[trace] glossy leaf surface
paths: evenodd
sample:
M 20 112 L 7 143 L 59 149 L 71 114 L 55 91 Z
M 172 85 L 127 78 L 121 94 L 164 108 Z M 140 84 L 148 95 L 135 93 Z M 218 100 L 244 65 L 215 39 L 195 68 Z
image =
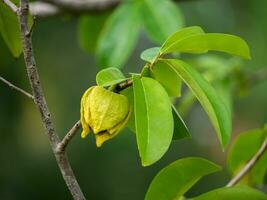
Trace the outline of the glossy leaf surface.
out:
M 236 186 L 234 187 L 229 187 L 221 188 L 214 190 L 211 191 L 194 198 L 190 199 L 193 200 L 238 200 L 267 200 L 267 196 L 263 193 L 258 190 L 249 187 L 241 186 Z
M 250 59 L 250 53 L 249 48 L 247 44 L 244 40 L 239 37 L 233 35 L 217 33 L 208 33 L 206 34 L 198 34 L 190 36 L 176 42 L 172 45 L 170 45 L 167 47 L 163 47 L 161 51 L 164 53 L 182 52 L 187 53 L 204 53 L 208 51 L 218 51 L 223 52 L 237 56 L 239 56 L 246 59 Z
M 173 131 L 173 119 L 171 105 L 168 95 L 162 86 L 155 80 L 151 78 L 134 76 L 133 79 L 134 103 L 135 123 L 136 133 L 138 148 L 142 163 L 143 166 L 147 166 L 152 164 L 159 160 L 165 153 L 169 147 L 172 139 Z
M 122 68 L 129 56 L 133 50 L 137 41 L 139 34 L 140 27 L 139 8 L 139 2 L 126 1 L 117 8 L 111 15 L 108 19 L 104 26 L 104 28 L 101 33 L 97 47 L 97 59 L 99 64 L 101 68 L 104 68 L 112 66 L 115 67 Z
M 166 167 L 161 170 L 155 177 L 151 183 L 145 197 L 145 200 L 168 200 L 179 199 L 185 193 L 202 177 L 220 170 L 219 166 L 207 160 L 201 158 L 193 157 L 181 159 L 172 163 Z
M 161 44 L 166 40 L 168 36 L 176 31 L 182 27 L 183 27 L 184 23 L 184 19 L 182 14 L 179 8 L 172 1 L 168 0 L 143 0 L 142 9 L 142 13 L 143 17 L 142 20 L 144 24 L 144 27 L 145 31 L 151 39 L 155 42 L 159 44 Z
M 186 84 L 196 97 L 197 98 L 208 115 L 215 129 L 223 148 L 226 146 L 229 141 L 231 134 L 231 114 L 226 105 L 219 96 L 211 85 L 194 69 L 189 65 L 181 60 L 167 59 L 163 59 L 158 62 L 163 63 L 169 65 L 176 73 Z
M 22 51 L 22 48 L 20 36 L 20 30 L 18 20 L 16 14 L 11 11 L 9 7 L 8 7 L 3 3 L 1 1 L 0 6 L 0 32 L 7 46 L 13 55 L 15 57 L 19 57 Z
M 116 68 L 110 67 L 111 68 L 104 69 L 99 72 L 98 73 L 96 76 L 96 81 L 99 86 L 108 86 L 116 84 L 121 82 L 127 79 L 120 70 Z

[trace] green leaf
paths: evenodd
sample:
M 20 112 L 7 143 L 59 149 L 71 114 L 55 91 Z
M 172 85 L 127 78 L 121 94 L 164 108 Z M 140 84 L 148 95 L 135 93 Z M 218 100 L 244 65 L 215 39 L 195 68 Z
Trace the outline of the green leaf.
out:
M 181 79 L 176 73 L 174 69 L 167 64 L 163 62 L 156 62 L 153 66 L 152 71 L 154 76 L 156 80 L 158 80 L 165 89 L 170 97 L 177 97 L 181 96 L 181 88 L 182 84 Z
M 197 98 L 208 115 L 216 131 L 221 144 L 224 149 L 230 139 L 231 131 L 231 116 L 230 112 L 227 107 L 213 88 L 198 72 L 189 65 L 181 60 L 167 59 L 157 61 L 160 63 L 168 64 L 176 73 L 186 84 L 196 97 Z
M 189 157 L 191 158 L 186 158 L 178 160 L 172 163 L 160 171 L 155 177 L 150 185 L 145 197 L 145 200 L 171 200 L 180 198 L 186 192 L 202 177 L 220 170 L 219 166 L 207 160 L 201 158 L 193 157 Z
M 133 76 L 134 105 L 135 121 L 136 132 L 137 142 L 139 152 L 143 166 L 147 166 L 152 164 L 160 159 L 165 153 L 168 149 L 172 139 L 173 131 L 173 119 L 171 105 L 168 95 L 162 86 L 154 79 L 145 77 L 141 78 L 137 76 Z
M 184 18 L 179 8 L 172 1 L 168 0 L 144 0 L 142 6 L 142 10 L 144 27 L 145 31 L 151 39 L 155 42 L 159 44 L 161 44 L 166 40 L 168 36 L 184 26 Z
M 20 30 L 18 20 L 16 15 L 12 12 L 10 8 L 5 5 L 4 3 L 0 3 L 0 32 L 7 46 L 13 55 L 15 57 L 19 57 L 22 51 L 22 48 L 20 36 Z
M 128 121 L 126 126 L 133 132 L 135 133 L 136 132 L 135 127 L 135 121 L 134 106 L 134 100 L 133 87 L 131 86 L 121 91 L 120 94 L 122 94 L 126 96 L 127 97 L 130 104 L 132 108 L 132 113 Z
M 99 37 L 100 34 L 106 20 L 109 15 L 109 13 L 103 13 L 105 14 L 90 15 L 86 15 L 79 18 L 78 25 L 78 35 L 79 43 L 81 48 L 88 53 L 91 53 L 95 51 Z
M 215 51 L 219 51 L 227 53 L 234 55 L 239 56 L 246 59 L 250 59 L 250 53 L 249 48 L 247 44 L 244 40 L 239 37 L 232 35 L 216 33 L 210 33 L 206 34 L 201 34 L 193 35 L 189 37 L 187 37 L 166 48 L 162 48 L 161 52 L 165 54 L 168 53 L 178 52 L 195 53 L 202 53 L 211 50 Z
M 191 138 L 191 134 L 190 134 L 188 129 L 180 115 L 174 106 L 172 104 L 172 111 L 173 115 L 174 125 L 173 140 L 179 140 L 185 138 Z
M 249 187 L 243 186 L 237 186 L 233 187 L 230 187 L 220 188 L 203 194 L 197 197 L 191 199 L 194 200 L 267 200 L 267 196 L 263 193 L 258 190 Z
M 235 174 L 253 157 L 260 148 L 263 143 L 267 138 L 267 132 L 262 129 L 254 129 L 240 134 L 236 139 L 235 142 L 231 148 L 229 152 L 228 159 L 228 167 L 233 174 Z M 264 179 L 267 172 L 267 152 L 264 153 L 264 154 L 257 162 L 250 171 L 247 176 L 245 176 L 240 182 L 245 183 L 251 185 L 259 185 L 264 183 Z
M 194 35 L 203 34 L 204 34 L 204 32 L 202 28 L 198 26 L 193 26 L 189 27 L 183 28 L 173 34 L 167 38 L 167 39 L 164 43 L 161 48 L 161 52 L 165 52 L 166 51 L 173 46 L 174 46 L 182 40 L 188 37 L 190 37 Z
M 120 70 L 116 68 L 110 67 L 111 68 L 104 69 L 97 73 L 96 78 L 97 85 L 105 87 L 106 86 L 108 86 L 120 83 L 121 82 L 127 80 L 127 79 Z
M 104 28 L 101 33 L 97 47 L 97 59 L 100 67 L 104 68 L 110 66 L 114 66 L 120 68 L 123 66 L 132 52 L 138 39 L 140 27 L 140 20 L 138 10 L 139 12 L 139 2 L 126 1 L 117 8 L 108 19 L 104 26 Z
M 160 52 L 160 47 L 155 47 L 147 49 L 141 53 L 141 59 L 147 62 L 152 63 L 158 56 Z

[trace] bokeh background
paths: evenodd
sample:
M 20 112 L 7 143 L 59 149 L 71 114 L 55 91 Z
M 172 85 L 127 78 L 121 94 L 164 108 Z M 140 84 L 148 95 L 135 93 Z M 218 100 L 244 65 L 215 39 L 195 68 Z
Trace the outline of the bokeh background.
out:
M 81 186 L 88 199 L 107 200 L 138 200 L 143 198 L 151 180 L 159 170 L 168 164 L 180 158 L 188 156 L 201 156 L 225 167 L 221 172 L 205 177 L 188 192 L 187 196 L 193 196 L 217 187 L 224 186 L 231 176 L 226 167 L 227 150 L 222 152 L 213 129 L 206 115 L 199 104 L 195 104 L 184 118 L 194 138 L 174 142 L 165 156 L 157 163 L 149 167 L 143 168 L 140 163 L 134 134 L 126 129 L 116 138 L 97 149 L 92 136 L 83 141 L 77 134 L 68 147 L 68 155 L 74 171 Z M 31 101 L 20 94 L 11 90 L 5 85 L 0 82 L 0 199 L 6 200 L 21 199 L 37 199 L 41 200 L 54 199 L 71 199 L 57 166 L 41 124 L 39 114 L 35 106 Z M 96 63 L 94 55 L 89 55 L 79 48 L 77 36 L 77 18 L 66 16 L 39 20 L 36 25 L 33 38 L 35 54 L 41 79 L 57 131 L 62 137 L 79 118 L 79 106 L 81 95 L 87 88 L 95 83 L 95 76 L 99 68 Z M 267 66 L 267 1 L 257 0 L 194 0 L 178 3 L 185 17 L 186 25 L 198 25 L 208 32 L 221 32 L 239 35 L 247 41 L 251 49 L 253 59 L 242 64 L 245 71 L 249 74 Z M 242 131 L 263 126 L 267 119 L 267 81 L 261 81 L 247 87 L 242 95 L 236 94 L 233 106 L 233 138 Z M 0 39 L 0 75 L 29 91 L 30 90 L 22 57 L 17 60 L 13 59 L 2 39 Z M 139 38 L 138 44 L 123 70 L 126 73 L 139 71 L 144 63 L 139 58 L 140 52 L 155 45 L 142 33 Z M 187 59 L 196 58 L 196 55 L 186 57 Z

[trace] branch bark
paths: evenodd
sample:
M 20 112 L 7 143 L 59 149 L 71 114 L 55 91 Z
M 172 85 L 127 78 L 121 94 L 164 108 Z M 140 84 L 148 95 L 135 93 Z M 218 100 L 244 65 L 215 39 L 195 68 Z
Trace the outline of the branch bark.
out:
M 68 0 L 44 0 L 46 1 L 42 1 L 32 2 L 30 5 L 30 11 L 32 15 L 37 17 L 39 18 L 43 18 L 55 16 L 59 15 L 63 13 L 70 13 L 75 15 L 79 15 L 89 13 L 103 12 L 109 10 L 110 10 L 117 6 L 121 1 L 122 0 L 74 0 L 76 1 Z
M 112 9 L 124 1 L 122 0 L 69 0 L 44 0 L 42 1 L 38 1 L 30 3 L 30 8 L 31 14 L 37 17 L 42 18 L 50 17 L 59 15 L 63 13 L 69 13 L 73 14 L 78 15 L 89 13 L 103 12 Z M 193 0 L 173 0 L 176 1 L 183 2 L 191 1 Z
M 58 144 L 57 150 L 60 154 L 60 152 L 64 152 L 71 139 L 74 137 L 77 132 L 81 127 L 81 124 L 80 119 L 79 121 L 75 123 L 75 124 L 69 131 L 65 136 L 62 141 Z
M 20 7 L 17 13 L 21 31 L 21 35 L 23 50 L 24 58 L 26 66 L 27 73 L 32 90 L 33 94 L 34 100 L 39 110 L 44 128 L 46 133 L 48 137 L 58 165 L 65 181 L 72 195 L 74 200 L 84 200 L 85 198 L 82 192 L 74 174 L 66 156 L 65 152 L 58 152 L 57 147 L 60 142 L 60 140 L 55 130 L 46 100 L 42 89 L 38 72 L 36 67 L 36 63 L 35 58 L 33 52 L 33 48 L 30 28 L 28 27 L 28 23 L 29 5 L 28 0 L 20 0 Z
M 0 76 L 0 79 L 3 83 L 7 84 L 10 88 L 15 90 L 26 96 L 31 99 L 34 100 L 34 99 L 33 95 L 32 95 L 26 91 L 16 86 L 7 80 Z
M 263 155 L 267 150 L 267 137 L 257 152 L 248 162 L 239 172 L 237 175 L 232 178 L 226 186 L 226 187 L 230 187 L 233 186 L 239 182 L 252 168 Z M 266 129 L 263 131 L 267 131 Z

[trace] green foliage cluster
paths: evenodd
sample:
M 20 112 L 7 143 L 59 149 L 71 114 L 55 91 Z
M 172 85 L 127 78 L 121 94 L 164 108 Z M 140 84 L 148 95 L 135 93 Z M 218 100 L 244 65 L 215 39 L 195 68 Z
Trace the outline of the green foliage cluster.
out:
M 232 127 L 231 112 L 231 104 L 228 98 L 222 98 L 217 89 L 225 92 L 223 84 L 216 84 L 216 89 L 210 84 L 219 79 L 226 79 L 231 70 L 221 70 L 210 68 L 203 75 L 191 64 L 176 58 L 175 55 L 182 53 L 202 54 L 212 50 L 226 53 L 246 59 L 250 59 L 250 54 L 248 46 L 244 40 L 234 35 L 215 33 L 205 33 L 202 28 L 195 26 L 183 28 L 184 24 L 183 17 L 179 9 L 169 0 L 135 0 L 123 2 L 112 14 L 106 13 L 99 15 L 89 15 L 79 18 L 79 40 L 82 48 L 88 52 L 95 52 L 99 65 L 104 68 L 96 76 L 97 85 L 126 96 L 132 108 L 132 114 L 126 126 L 136 134 L 137 144 L 142 165 L 149 166 L 161 159 L 168 149 L 172 141 L 191 137 L 190 133 L 174 103 L 172 98 L 185 98 L 181 91 L 182 84 L 185 84 L 191 93 L 185 97 L 189 99 L 187 106 L 197 99 L 207 114 L 216 132 L 223 150 L 230 141 Z M 185 199 L 185 193 L 204 176 L 221 170 L 219 166 L 202 158 L 191 157 L 175 161 L 160 171 L 153 180 L 145 196 L 145 200 L 158 200 Z M 240 135 L 232 147 L 228 157 L 228 166 L 233 175 L 237 173 L 257 151 L 267 136 L 266 128 L 249 131 Z M 13 55 L 17 57 L 21 54 L 22 50 L 18 20 L 15 14 L 4 4 L 0 3 L 0 33 Z M 249 199 L 262 200 L 267 199 L 266 195 L 259 191 L 246 186 L 239 185 L 229 188 L 223 187 L 192 198 L 194 200 L 226 199 L 230 200 L 243 199 Z M 141 58 L 145 63 L 141 73 L 133 73 L 127 77 L 117 68 L 122 68 L 134 48 L 142 27 L 150 39 L 161 46 L 148 49 L 142 52 Z M 247 176 L 242 179 L 240 183 L 253 186 L 262 184 L 267 171 L 267 153 L 265 153 Z M 117 92 L 118 86 L 123 83 L 128 86 Z
M 184 26 L 184 20 L 179 8 L 170 0 L 131 0 L 129 1 L 124 1 L 112 14 L 107 13 L 94 15 L 86 15 L 79 20 L 78 31 L 80 45 L 88 53 L 96 52 L 96 56 L 99 66 L 106 67 L 114 66 L 120 68 L 124 65 L 135 46 L 139 36 L 140 31 L 143 29 L 151 40 L 159 44 L 163 43 L 169 35 Z
M 108 68 L 101 71 L 97 74 L 96 81 L 98 84 L 112 88 L 116 88 L 119 83 L 132 81 L 133 84 L 119 93 L 126 95 L 130 101 L 134 111 L 128 123 L 128 127 L 135 133 L 140 157 L 143 166 L 148 166 L 156 162 L 165 154 L 169 147 L 172 140 L 191 137 L 189 131 L 179 113 L 176 109 L 171 100 L 175 97 L 182 97 L 181 92 L 181 84 L 185 83 L 194 96 L 199 101 L 209 117 L 212 124 L 216 132 L 223 149 L 225 148 L 229 141 L 231 136 L 231 109 L 226 100 L 220 96 L 206 78 L 189 64 L 179 59 L 165 58 L 169 54 L 179 53 L 183 52 L 188 53 L 205 53 L 211 50 L 229 53 L 246 59 L 250 59 L 249 49 L 245 41 L 236 36 L 226 34 L 210 33 L 206 33 L 199 27 L 188 27 L 179 30 L 173 34 L 165 41 L 161 47 L 155 47 L 144 51 L 140 57 L 146 62 L 142 71 L 140 74 L 133 73 L 130 77 L 125 77 L 120 70 L 113 68 Z M 185 198 L 184 195 L 201 177 L 219 170 L 221 168 L 206 160 L 199 158 L 186 158 L 174 162 L 159 172 L 152 182 L 147 192 L 145 200 L 165 200 Z M 221 188 L 202 195 L 192 199 L 246 199 L 250 198 L 261 199 L 266 199 L 266 196 L 258 191 L 247 187 L 236 186 L 231 188 Z M 248 161 L 258 148 L 258 146 L 251 149 L 252 153 L 244 155 L 246 159 L 240 160 L 240 155 L 232 159 L 238 163 L 230 168 L 234 169 Z M 261 162 L 261 174 L 255 173 L 257 177 L 262 179 L 266 172 L 265 160 Z M 232 151 L 240 153 L 245 146 L 235 145 Z M 259 146 L 265 138 L 262 136 L 260 141 L 256 142 Z M 226 77 L 218 72 L 217 76 Z

